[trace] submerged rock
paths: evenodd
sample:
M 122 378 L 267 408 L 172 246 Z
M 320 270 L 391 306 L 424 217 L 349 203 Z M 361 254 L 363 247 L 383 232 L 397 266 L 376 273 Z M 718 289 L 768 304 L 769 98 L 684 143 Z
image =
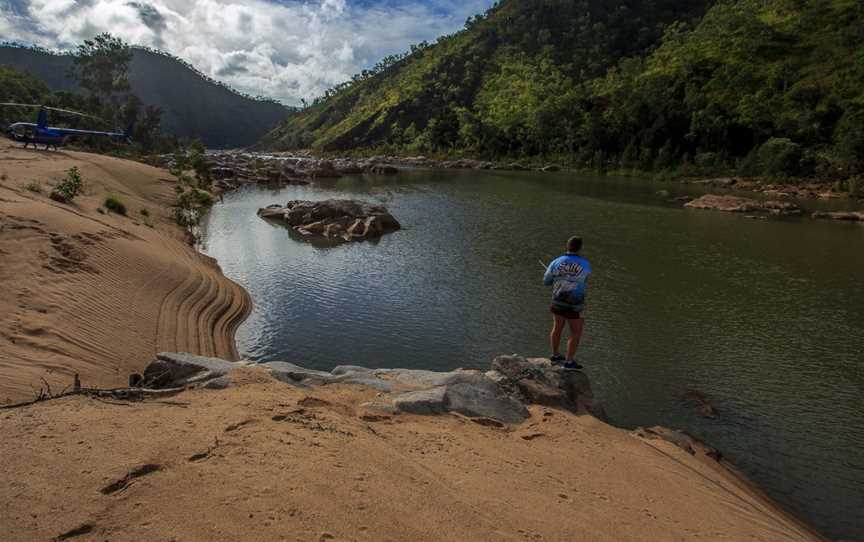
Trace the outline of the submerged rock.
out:
M 696 390 L 689 390 L 684 396 L 685 401 L 692 404 L 696 407 L 696 411 L 702 416 L 708 418 L 714 418 L 718 417 L 718 413 L 716 409 L 709 399 L 702 393 Z
M 258 210 L 258 215 L 264 218 L 283 220 L 286 224 L 302 235 L 318 236 L 330 239 L 359 240 L 379 237 L 385 234 L 401 229 L 401 225 L 384 206 L 353 200 L 330 199 L 323 201 L 309 201 L 297 200 L 288 202 L 287 206 L 272 205 Z
M 634 436 L 646 440 L 660 440 L 668 442 L 695 456 L 704 456 L 720 462 L 723 458 L 723 454 L 718 450 L 708 445 L 702 441 L 684 431 L 674 430 L 661 426 L 657 426 L 649 428 L 638 428 L 630 434 Z

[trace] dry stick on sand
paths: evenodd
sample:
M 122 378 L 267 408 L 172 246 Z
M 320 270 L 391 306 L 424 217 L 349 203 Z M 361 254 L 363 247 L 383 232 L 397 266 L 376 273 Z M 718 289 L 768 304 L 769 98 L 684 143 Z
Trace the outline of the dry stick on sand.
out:
M 82 388 L 76 378 L 77 385 L 71 390 L 67 389 L 55 396 L 51 391 L 50 385 L 43 378 L 42 380 L 46 387 L 39 390 L 37 396 L 32 400 L 0 406 L 0 410 L 19 408 L 50 400 L 66 397 L 80 395 L 96 398 L 112 398 L 118 400 L 142 400 L 146 398 L 163 397 L 179 393 L 185 391 L 186 387 L 180 387 L 164 389 L 126 388 L 103 389 L 97 388 Z

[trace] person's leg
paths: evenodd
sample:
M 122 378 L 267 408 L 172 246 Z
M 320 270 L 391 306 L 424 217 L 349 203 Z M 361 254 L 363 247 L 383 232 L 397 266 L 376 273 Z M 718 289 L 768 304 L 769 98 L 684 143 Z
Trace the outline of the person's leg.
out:
M 567 345 L 567 360 L 573 360 L 577 349 L 580 343 L 584 326 L 584 319 L 580 317 L 581 318 L 567 320 L 570 330 L 570 334 Z
M 565 318 L 553 313 L 553 326 L 550 335 L 550 346 L 554 357 L 560 355 L 560 346 L 561 338 L 565 325 Z

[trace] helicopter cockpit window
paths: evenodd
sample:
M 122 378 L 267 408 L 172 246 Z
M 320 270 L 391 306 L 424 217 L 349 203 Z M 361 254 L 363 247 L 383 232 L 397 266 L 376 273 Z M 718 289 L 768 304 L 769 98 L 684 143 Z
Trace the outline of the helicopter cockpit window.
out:
M 11 127 L 11 130 L 15 135 L 20 137 L 25 136 L 32 136 L 36 133 L 32 126 L 23 126 L 19 125 Z

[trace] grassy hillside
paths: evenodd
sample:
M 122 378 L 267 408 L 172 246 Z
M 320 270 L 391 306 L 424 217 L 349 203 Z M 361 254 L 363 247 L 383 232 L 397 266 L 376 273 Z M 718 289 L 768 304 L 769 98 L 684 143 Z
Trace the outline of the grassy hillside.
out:
M 846 175 L 864 168 L 864 6 L 856 0 L 732 0 L 706 1 L 669 0 L 605 2 L 601 0 L 505 0 L 484 15 L 468 21 L 465 30 L 387 62 L 335 90 L 267 135 L 261 145 L 270 148 L 312 147 L 325 150 L 368 149 L 413 152 L 465 152 L 492 157 L 557 156 L 588 166 L 662 170 L 692 163 L 703 169 L 737 168 L 755 175 Z
M 177 59 L 140 48 L 133 48 L 133 56 L 129 72 L 129 78 L 133 92 L 147 105 L 155 105 L 163 109 L 162 125 L 164 132 L 180 137 L 198 138 L 211 147 L 233 147 L 250 145 L 259 139 L 277 123 L 288 115 L 289 110 L 278 103 L 253 99 L 242 95 L 205 77 Z M 7 65 L 32 75 L 53 90 L 75 90 L 75 82 L 66 75 L 74 57 L 67 55 L 57 55 L 42 51 L 11 47 L 0 47 L 0 66 Z

